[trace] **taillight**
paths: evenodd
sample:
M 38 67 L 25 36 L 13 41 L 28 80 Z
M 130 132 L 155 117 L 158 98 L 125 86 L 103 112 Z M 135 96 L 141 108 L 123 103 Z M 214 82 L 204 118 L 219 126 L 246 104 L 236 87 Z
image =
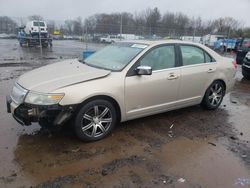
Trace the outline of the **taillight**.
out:
M 237 64 L 235 59 L 233 62 L 232 60 L 232 62 L 234 69 L 237 69 Z

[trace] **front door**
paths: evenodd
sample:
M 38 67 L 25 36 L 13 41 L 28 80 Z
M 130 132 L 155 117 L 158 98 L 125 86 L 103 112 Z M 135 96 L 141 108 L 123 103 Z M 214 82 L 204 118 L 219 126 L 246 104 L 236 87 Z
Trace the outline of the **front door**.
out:
M 132 119 L 165 111 L 174 107 L 175 102 L 177 98 L 179 86 L 180 74 L 180 68 L 176 66 L 176 62 L 175 45 L 165 45 L 163 46 L 156 47 L 148 51 L 137 63 L 138 67 L 139 65 L 150 66 L 152 69 L 152 75 L 138 75 L 134 74 L 126 77 L 125 82 L 125 100 L 127 116 L 128 119 Z

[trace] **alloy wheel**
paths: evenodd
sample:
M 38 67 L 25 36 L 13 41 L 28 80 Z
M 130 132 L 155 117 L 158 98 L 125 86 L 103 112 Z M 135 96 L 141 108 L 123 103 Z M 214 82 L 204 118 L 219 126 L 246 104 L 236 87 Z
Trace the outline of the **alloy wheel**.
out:
M 82 127 L 81 127 L 84 134 L 88 136 L 93 138 L 95 137 L 99 137 L 106 133 L 109 129 L 113 120 L 112 118 L 112 114 L 109 108 L 105 106 L 101 105 L 95 105 L 91 107 L 90 107 L 83 115 L 81 123 Z
M 209 95 L 208 97 L 209 103 L 213 106 L 218 106 L 216 105 L 220 104 L 221 101 L 223 97 L 223 88 L 221 84 L 217 83 L 216 83 L 210 87 Z

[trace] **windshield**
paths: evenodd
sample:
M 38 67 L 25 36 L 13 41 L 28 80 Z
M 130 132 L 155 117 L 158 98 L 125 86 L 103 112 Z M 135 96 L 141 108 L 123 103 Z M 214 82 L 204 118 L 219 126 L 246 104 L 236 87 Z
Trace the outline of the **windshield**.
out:
M 38 22 L 36 21 L 32 24 L 35 26 L 39 26 L 39 25 L 43 27 L 45 26 L 44 22 Z
M 115 71 L 119 71 L 123 69 L 130 61 L 144 49 L 148 46 L 144 44 L 126 43 L 115 43 L 117 44 L 110 45 L 104 48 L 90 56 L 85 60 L 85 63 L 90 66 L 93 66 L 99 68 L 107 69 Z

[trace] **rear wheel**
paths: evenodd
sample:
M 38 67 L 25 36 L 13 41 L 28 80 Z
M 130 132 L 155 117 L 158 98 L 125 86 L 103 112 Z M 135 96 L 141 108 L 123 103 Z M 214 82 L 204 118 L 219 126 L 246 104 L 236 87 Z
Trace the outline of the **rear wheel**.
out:
M 89 102 L 82 107 L 76 116 L 74 124 L 75 132 L 78 138 L 84 141 L 94 141 L 102 139 L 110 133 L 114 127 L 117 121 L 117 117 L 115 108 L 112 103 L 106 100 L 100 99 L 96 100 L 94 100 L 90 102 Z
M 209 87 L 206 91 L 206 92 L 201 104 L 204 108 L 211 110 L 217 109 L 221 103 L 225 94 L 225 88 L 224 84 L 220 81 L 214 81 Z

